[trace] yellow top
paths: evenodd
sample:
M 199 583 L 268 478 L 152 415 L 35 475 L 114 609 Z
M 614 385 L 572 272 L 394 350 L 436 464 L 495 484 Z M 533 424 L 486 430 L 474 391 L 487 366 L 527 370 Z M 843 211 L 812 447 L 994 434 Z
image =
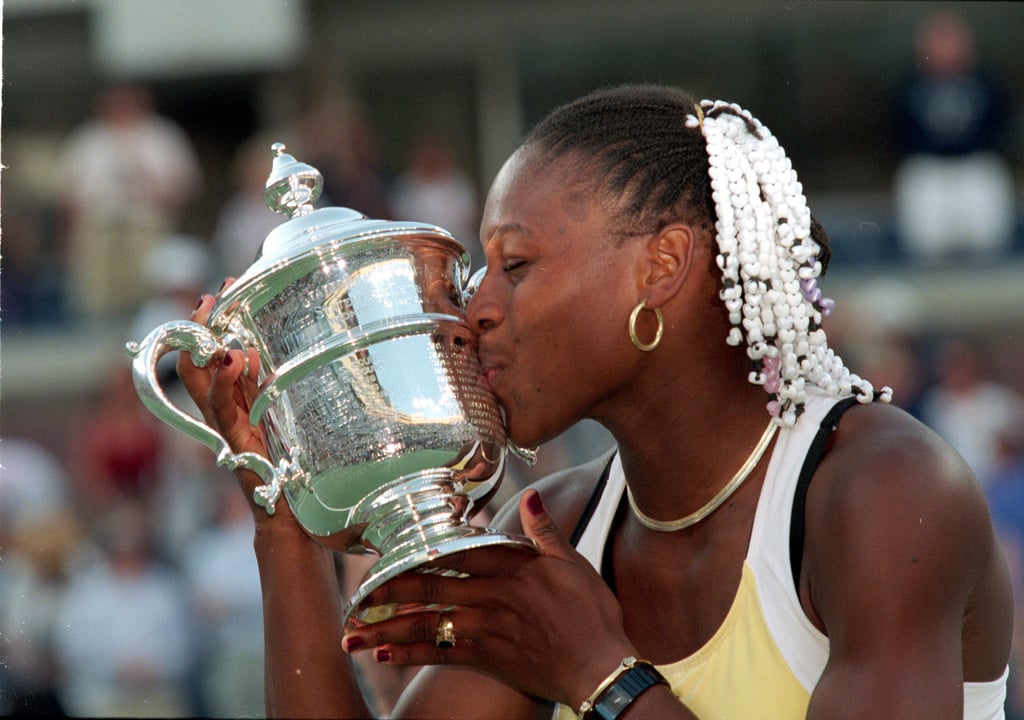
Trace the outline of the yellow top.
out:
M 671 664 L 658 666 L 676 694 L 690 710 L 703 720 L 736 720 L 763 717 L 775 720 L 801 719 L 805 717 L 810 696 L 793 674 L 772 638 L 760 607 L 753 571 L 745 562 L 738 591 L 725 620 L 707 644 L 691 656 Z M 559 706 L 557 720 L 575 720 L 577 714 L 566 706 Z

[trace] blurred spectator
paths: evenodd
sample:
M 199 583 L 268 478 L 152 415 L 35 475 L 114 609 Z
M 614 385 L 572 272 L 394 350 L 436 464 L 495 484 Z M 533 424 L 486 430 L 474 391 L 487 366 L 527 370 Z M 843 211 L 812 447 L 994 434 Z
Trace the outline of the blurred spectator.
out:
M 866 277 L 858 280 L 856 288 L 852 288 L 844 304 L 844 312 L 835 314 L 828 319 L 830 342 L 862 377 L 870 378 L 876 388 L 887 386 L 893 389 L 893 403 L 920 419 L 922 415 L 921 402 L 929 377 L 929 370 L 923 363 L 920 348 L 924 341 L 921 335 L 928 322 L 922 297 L 912 281 L 898 275 L 891 277 Z
M 470 176 L 456 164 L 451 147 L 444 139 L 433 135 L 423 135 L 414 143 L 405 168 L 396 180 L 392 192 L 392 204 L 396 220 L 419 221 L 438 225 L 446 229 L 472 253 L 474 269 L 484 265 L 479 240 L 480 217 L 476 191 Z
M 1024 398 L 1011 388 L 990 378 L 983 366 L 982 352 L 964 339 L 953 339 L 942 344 L 935 358 L 936 383 L 925 392 L 922 401 L 922 419 L 942 436 L 960 453 L 983 483 L 991 477 L 998 463 L 999 451 L 998 447 L 999 435 L 1011 420 L 1024 413 Z
M 69 502 L 69 488 L 65 474 L 58 458 L 45 448 L 34 441 L 9 436 L 0 439 L 0 541 L 0 551 L 10 539 L 6 534 L 21 521 L 35 520 L 66 508 Z
M 1010 122 L 1012 107 L 999 84 L 978 67 L 972 31 L 960 16 L 946 10 L 927 16 L 916 34 L 916 71 L 901 90 L 895 108 L 902 161 L 895 179 L 895 201 L 900 238 L 911 259 L 927 265 L 955 260 L 993 258 L 1011 247 L 1016 219 L 1013 179 L 1001 150 Z
M 298 146 L 292 153 L 299 161 L 307 163 L 318 169 L 324 177 L 324 188 L 319 205 L 348 207 L 371 218 L 392 219 L 392 214 L 385 175 L 381 166 L 374 131 L 356 110 L 341 102 L 335 102 L 316 106 L 304 114 L 297 122 Z
M 138 84 L 115 84 L 103 91 L 97 101 L 95 117 L 74 131 L 68 139 L 56 166 L 66 214 L 66 263 L 69 287 L 69 310 L 84 321 L 100 321 L 129 312 L 146 297 L 142 268 L 145 255 L 159 239 L 177 227 L 179 213 L 200 187 L 200 170 L 193 146 L 179 126 L 156 113 L 149 91 Z
M 140 341 L 156 328 L 164 323 L 188 318 L 194 309 L 201 293 L 209 291 L 211 283 L 218 287 L 223 278 L 216 278 L 213 255 L 206 243 L 194 236 L 175 234 L 160 239 L 143 257 L 142 272 L 147 295 L 133 317 L 129 331 L 130 339 Z M 162 381 L 176 382 L 176 353 L 168 353 L 158 363 L 158 375 Z
M 180 584 L 175 576 L 157 560 L 152 552 L 149 519 L 142 505 L 134 500 L 121 500 L 108 505 L 97 527 L 96 540 L 103 553 L 98 561 L 76 572 L 71 578 L 55 625 L 55 646 L 64 678 L 60 698 L 70 715 L 98 717 L 151 717 L 194 716 L 185 681 L 191 661 L 192 640 Z
M 71 435 L 72 481 L 82 511 L 91 516 L 102 511 L 108 504 L 123 498 L 137 498 L 147 502 L 159 482 L 162 441 L 160 421 L 143 406 L 135 389 L 130 365 L 124 361 L 110 365 L 109 373 L 97 396 L 84 411 Z
M 235 153 L 232 167 L 235 191 L 219 213 L 213 239 L 213 246 L 218 257 L 223 274 L 237 278 L 255 261 L 257 254 L 267 234 L 285 220 L 285 216 L 274 212 L 267 205 L 263 197 L 264 188 L 272 167 L 273 157 L 270 140 L 255 138 L 240 146 Z
M 230 470 L 216 465 L 215 453 L 194 438 L 165 423 L 158 423 L 161 434 L 157 484 L 149 498 L 150 506 L 154 508 L 153 529 L 160 557 L 178 566 L 182 564 L 194 538 L 215 523 L 220 512 L 219 497 L 224 487 L 234 487 L 235 480 Z M 198 418 L 198 412 L 179 381 L 164 387 L 170 401 L 181 410 Z
M 38 206 L 28 195 L 9 183 L 4 186 L 3 205 L 0 215 L 3 220 L 2 268 L 3 278 L 0 284 L 0 303 L 4 323 L 54 323 L 63 320 L 65 283 L 53 237 L 54 213 Z
M 892 403 L 920 419 L 923 414 L 921 406 L 927 373 L 915 350 L 914 344 L 907 338 L 894 335 L 870 344 L 866 344 L 850 355 L 858 357 L 858 374 L 870 379 L 876 387 L 889 387 L 893 389 Z
M 194 673 L 200 701 L 197 714 L 209 717 L 262 717 L 264 710 L 262 596 L 256 560 L 252 551 L 253 519 L 246 498 L 231 484 L 225 483 L 219 487 L 219 507 L 214 523 L 199 533 L 186 545 L 182 560 L 185 581 L 197 639 L 198 658 Z
M 27 440 L 7 438 L 0 442 L 0 556 L 3 578 L 0 588 L 0 655 L 4 660 L 0 667 L 0 715 L 63 715 L 65 710 L 58 696 L 60 681 L 53 644 L 56 617 L 69 572 L 80 557 L 80 526 L 70 508 L 66 477 L 57 459 L 47 449 Z

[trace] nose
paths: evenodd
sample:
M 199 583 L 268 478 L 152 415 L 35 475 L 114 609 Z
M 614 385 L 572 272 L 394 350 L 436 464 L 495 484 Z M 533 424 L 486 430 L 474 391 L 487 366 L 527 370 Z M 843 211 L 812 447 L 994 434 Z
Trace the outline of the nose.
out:
M 486 266 L 475 272 L 467 284 L 466 293 L 468 300 L 466 308 L 467 321 L 472 329 L 479 334 L 483 333 L 496 327 L 503 320 L 503 308 L 497 296 L 497 283 L 487 271 Z

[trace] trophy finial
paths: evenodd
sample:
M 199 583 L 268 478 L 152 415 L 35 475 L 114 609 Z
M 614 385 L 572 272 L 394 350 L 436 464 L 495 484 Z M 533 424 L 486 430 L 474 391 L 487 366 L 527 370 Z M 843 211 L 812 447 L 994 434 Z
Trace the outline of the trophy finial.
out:
M 285 152 L 286 146 L 279 142 L 270 146 L 274 156 L 272 169 L 265 186 L 264 199 L 266 203 L 273 211 L 293 217 L 308 214 L 314 210 L 313 205 L 321 194 L 323 185 L 322 175 L 316 168 L 298 161 L 291 155 Z

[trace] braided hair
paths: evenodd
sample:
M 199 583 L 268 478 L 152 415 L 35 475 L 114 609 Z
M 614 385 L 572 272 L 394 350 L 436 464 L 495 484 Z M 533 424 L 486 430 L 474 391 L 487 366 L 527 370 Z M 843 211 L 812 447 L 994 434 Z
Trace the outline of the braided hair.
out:
M 575 154 L 593 164 L 596 177 L 605 178 L 597 190 L 610 199 L 625 201 L 621 219 L 634 226 L 655 231 L 679 217 L 711 229 L 715 215 L 708 178 L 708 162 L 703 138 L 684 127 L 685 116 L 695 105 L 686 92 L 674 88 L 645 85 L 625 85 L 594 92 L 558 108 L 532 130 L 522 144 L 542 151 L 549 159 Z
M 792 426 L 803 412 L 808 382 L 835 396 L 855 395 L 861 402 L 892 400 L 889 387 L 877 393 L 869 382 L 850 372 L 827 344 L 821 318 L 831 313 L 835 303 L 823 296 L 816 283 L 831 258 L 827 234 L 809 213 L 801 185 L 782 147 L 763 124 L 737 105 L 716 101 L 697 101 L 680 89 L 654 85 L 625 85 L 596 91 L 556 109 L 533 129 L 523 143 L 549 160 L 573 154 L 593 170 L 598 194 L 614 203 L 626 235 L 653 233 L 677 219 L 713 232 L 717 243 L 716 265 L 722 280 L 719 293 L 732 326 L 726 340 L 732 346 L 744 345 L 752 366 L 748 381 L 763 387 L 769 396 L 768 411 L 782 426 Z

